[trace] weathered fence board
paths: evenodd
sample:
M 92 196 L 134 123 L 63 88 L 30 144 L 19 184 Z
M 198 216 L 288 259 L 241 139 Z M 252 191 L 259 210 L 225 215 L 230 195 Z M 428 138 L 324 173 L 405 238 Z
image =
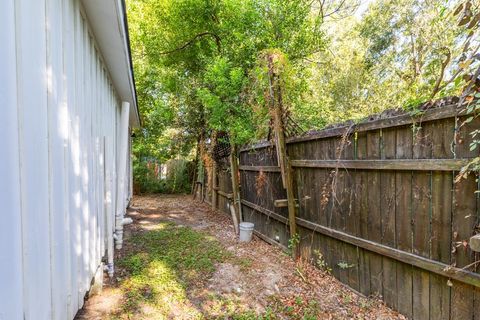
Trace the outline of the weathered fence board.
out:
M 381 171 L 380 189 L 383 191 L 380 200 L 380 207 L 382 212 L 381 221 L 381 243 L 392 248 L 396 248 L 396 238 L 395 227 L 396 223 L 395 206 L 395 198 L 396 192 L 395 175 L 395 171 Z M 397 284 L 396 261 L 387 257 L 382 257 L 383 274 L 383 297 L 387 304 L 397 309 Z M 382 130 L 382 141 L 381 158 L 387 161 L 395 158 L 396 132 L 395 128 Z
M 461 181 L 453 185 L 452 220 L 452 244 L 456 248 L 454 253 L 452 249 L 451 262 L 459 267 L 463 267 L 471 263 L 473 255 L 464 245 L 463 240 L 469 238 L 473 233 L 475 224 L 478 218 L 478 213 L 476 210 L 476 198 L 469 195 L 477 190 L 477 185 L 473 176 L 468 179 Z M 473 318 L 475 290 L 472 286 L 454 282 L 451 292 L 451 314 L 452 318 L 460 319 Z M 456 124 L 458 129 L 454 141 L 454 156 L 459 158 L 476 156 L 479 152 L 469 151 L 469 141 L 468 133 L 473 129 L 470 125 L 461 125 L 464 119 L 458 118 Z M 476 128 L 478 129 L 478 119 L 475 119 Z
M 442 237 L 451 237 L 451 211 L 453 176 L 452 172 L 432 172 L 431 189 L 432 198 L 431 201 L 431 237 L 430 258 L 448 264 L 450 261 L 450 253 L 451 249 L 446 246 L 442 246 Z M 445 278 L 430 273 L 430 315 L 435 315 L 439 319 L 448 319 L 450 315 L 450 287 L 445 285 Z M 442 158 L 453 158 L 449 143 L 454 140 L 453 139 L 455 125 L 454 118 L 434 122 L 433 133 L 432 153 L 431 157 L 435 159 Z
M 295 197 L 298 201 L 297 218 L 300 254 L 315 263 L 326 263 L 338 279 L 366 295 L 379 294 L 392 307 L 411 318 L 418 319 L 474 319 L 480 310 L 480 275 L 473 268 L 466 270 L 460 269 L 475 261 L 475 256 L 465 244 L 474 232 L 479 220 L 479 196 L 473 193 L 478 187 L 474 174 L 454 184 L 455 175 L 471 159 L 480 153 L 469 149 L 471 138 L 468 133 L 480 127 L 480 119 L 464 125 L 464 110 L 452 105 L 426 111 L 418 119 L 407 114 L 385 119 L 373 120 L 365 123 L 324 130 L 310 135 L 287 139 L 287 149 L 294 172 Z M 276 163 L 275 147 L 268 141 L 245 147 L 240 151 L 240 170 L 242 189 L 242 205 L 245 219 L 254 222 L 256 230 L 271 243 L 280 243 L 286 248 L 289 239 L 287 211 L 284 207 L 274 207 L 274 200 L 287 199 L 281 185 L 280 170 Z
M 417 159 L 413 160 L 292 160 L 292 167 L 330 168 L 355 169 L 386 170 L 399 170 L 422 171 L 428 170 L 433 171 L 458 171 L 468 163 L 468 159 L 437 159 L 433 160 L 429 159 Z M 247 171 L 254 171 L 275 172 L 280 170 L 276 167 L 266 166 L 242 166 L 241 169 Z
M 287 152 L 293 169 L 294 191 L 297 206 L 296 223 L 300 242 L 298 246 L 301 257 L 318 265 L 327 265 L 339 280 L 365 295 L 379 295 L 390 306 L 410 318 L 419 319 L 480 319 L 480 275 L 475 267 L 462 269 L 475 261 L 475 254 L 465 245 L 479 223 L 480 195 L 473 193 L 479 186 L 474 175 L 455 183 L 455 178 L 461 168 L 479 154 L 479 150 L 470 151 L 471 131 L 480 128 L 480 118 L 465 125 L 465 110 L 452 105 L 428 110 L 416 118 L 407 114 L 324 130 L 309 135 L 287 139 Z M 283 188 L 275 147 L 269 141 L 241 148 L 239 156 L 242 210 L 244 219 L 255 223 L 255 234 L 270 243 L 279 245 L 287 249 L 290 237 L 286 192 Z M 229 214 L 231 183 L 228 170 L 218 172 L 218 208 Z

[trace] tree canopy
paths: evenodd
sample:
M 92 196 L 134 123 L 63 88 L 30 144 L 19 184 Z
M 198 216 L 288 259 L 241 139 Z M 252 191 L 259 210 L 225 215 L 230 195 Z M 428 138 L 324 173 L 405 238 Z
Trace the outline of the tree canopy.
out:
M 480 18 L 478 1 L 452 0 L 433 1 L 427 0 L 373 0 L 361 15 L 357 11 L 360 0 L 131 0 L 127 2 L 135 72 L 137 80 L 138 99 L 145 127 L 138 133 L 134 146 L 136 157 L 153 157 L 162 161 L 178 156 L 188 156 L 200 136 L 206 136 L 213 131 L 227 131 L 235 143 L 239 144 L 266 137 L 269 125 L 269 118 L 265 95 L 268 86 L 266 73 L 265 54 L 275 52 L 281 54 L 285 103 L 294 119 L 306 129 L 318 129 L 330 123 L 350 119 L 361 119 L 369 114 L 393 107 L 413 108 L 422 101 L 459 94 L 468 82 L 467 78 L 458 76 L 478 67 L 478 25 Z

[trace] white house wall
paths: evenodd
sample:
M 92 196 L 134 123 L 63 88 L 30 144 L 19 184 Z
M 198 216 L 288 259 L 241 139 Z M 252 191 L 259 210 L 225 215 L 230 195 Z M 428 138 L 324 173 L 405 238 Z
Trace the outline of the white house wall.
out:
M 0 2 L 0 39 L 2 46 L 0 53 L 0 110 L 2 114 L 0 129 L 0 186 L 0 202 L 2 206 L 0 217 L 0 284 L 9 290 L 0 290 L 0 319 L 18 319 L 23 309 L 23 276 L 21 271 L 22 261 L 22 241 L 20 195 L 20 170 L 18 140 L 17 88 L 16 73 L 15 26 L 14 2 L 7 0 Z
M 1 116 L 0 135 L 0 202 L 2 206 L 0 225 L 0 320 L 32 319 L 72 319 L 81 307 L 93 277 L 108 249 L 113 247 L 112 236 L 114 229 L 117 184 L 118 138 L 117 133 L 121 110 L 121 104 L 106 67 L 79 1 L 71 0 L 1 0 L 0 5 L 0 109 Z M 130 188 L 125 188 L 124 200 L 130 197 Z

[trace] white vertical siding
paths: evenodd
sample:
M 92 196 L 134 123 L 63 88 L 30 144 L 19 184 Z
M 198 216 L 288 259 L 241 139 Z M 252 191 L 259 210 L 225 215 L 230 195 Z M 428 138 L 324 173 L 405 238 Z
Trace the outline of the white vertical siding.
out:
M 0 320 L 23 319 L 29 320 L 72 319 L 82 305 L 92 279 L 108 249 L 112 249 L 116 205 L 114 201 L 119 188 L 117 162 L 122 155 L 118 154 L 120 138 L 129 132 L 119 132 L 118 125 L 121 109 L 119 100 L 83 11 L 79 0 L 2 0 L 0 4 L 0 41 L 3 45 L 0 55 L 0 97 L 1 112 L 0 141 L 0 202 L 2 206 L 0 229 Z M 125 189 L 123 199 L 129 197 Z
M 63 36 L 63 13 L 62 0 L 47 0 L 46 6 L 47 58 L 47 86 L 48 130 L 49 170 L 50 185 L 49 189 L 50 209 L 51 272 L 52 276 L 52 319 L 68 319 L 68 294 L 70 285 L 69 281 L 70 261 L 70 247 L 69 234 L 65 228 L 68 223 L 67 168 L 68 120 L 67 121 L 68 109 L 66 94 L 64 89 Z
M 16 0 L 16 15 L 17 90 L 19 118 L 21 197 L 23 245 L 23 262 L 24 296 L 25 314 L 26 319 L 52 319 L 51 300 L 52 296 L 51 285 L 50 238 L 49 181 L 49 169 L 48 158 L 49 154 L 48 141 L 47 94 L 46 38 L 45 1 Z
M 5 0 L 0 2 L 0 42 L 2 46 L 0 54 L 0 103 L 2 115 L 0 129 L 0 149 L 2 154 L 0 164 L 0 201 L 2 208 L 0 227 L 0 285 L 8 290 L 0 290 L 0 320 L 18 320 L 23 319 L 23 288 L 22 261 L 22 243 L 20 197 L 20 169 L 18 143 L 18 128 L 16 74 L 15 25 L 14 0 Z
M 67 110 L 67 121 L 68 139 L 66 147 L 66 176 L 67 184 L 66 189 L 67 195 L 66 199 L 68 216 L 65 227 L 69 244 L 69 261 L 67 305 L 67 311 L 68 319 L 72 319 L 76 312 L 79 306 L 78 299 L 79 286 L 77 281 L 79 269 L 78 257 L 81 253 L 81 249 L 78 245 L 80 241 L 80 227 L 79 223 L 80 209 L 79 177 L 80 173 L 79 150 L 79 122 L 77 116 L 76 91 L 76 71 L 75 40 L 77 35 L 75 26 L 75 13 L 77 9 L 72 1 L 63 1 L 63 31 L 62 35 L 63 51 L 63 79 Z

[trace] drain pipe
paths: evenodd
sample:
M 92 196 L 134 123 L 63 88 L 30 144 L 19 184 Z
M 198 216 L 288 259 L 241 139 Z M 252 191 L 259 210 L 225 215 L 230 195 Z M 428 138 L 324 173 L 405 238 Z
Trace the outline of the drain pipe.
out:
M 107 263 L 105 266 L 105 271 L 107 271 L 110 278 L 112 278 L 114 274 L 114 229 L 115 227 L 114 223 L 115 211 L 114 192 L 113 186 L 115 167 L 113 164 L 116 157 L 112 155 L 113 148 L 111 139 L 108 135 L 103 138 L 103 157 L 105 180 L 104 198 L 106 217 L 106 226 L 107 248 Z
M 116 240 L 116 249 L 121 249 L 123 242 L 123 223 L 126 206 L 126 196 L 125 198 L 126 186 L 127 161 L 128 145 L 128 129 L 129 119 L 130 103 L 126 102 L 122 102 L 119 135 L 119 143 L 118 166 L 117 194 L 116 203 L 115 231 L 117 239 Z
M 112 205 L 113 204 L 112 199 L 112 194 L 111 190 L 112 186 L 112 179 L 110 169 L 106 173 L 106 189 L 105 198 L 106 202 L 107 222 L 107 271 L 110 278 L 112 278 L 114 273 L 114 233 L 113 229 L 114 229 L 113 221 L 114 211 Z

